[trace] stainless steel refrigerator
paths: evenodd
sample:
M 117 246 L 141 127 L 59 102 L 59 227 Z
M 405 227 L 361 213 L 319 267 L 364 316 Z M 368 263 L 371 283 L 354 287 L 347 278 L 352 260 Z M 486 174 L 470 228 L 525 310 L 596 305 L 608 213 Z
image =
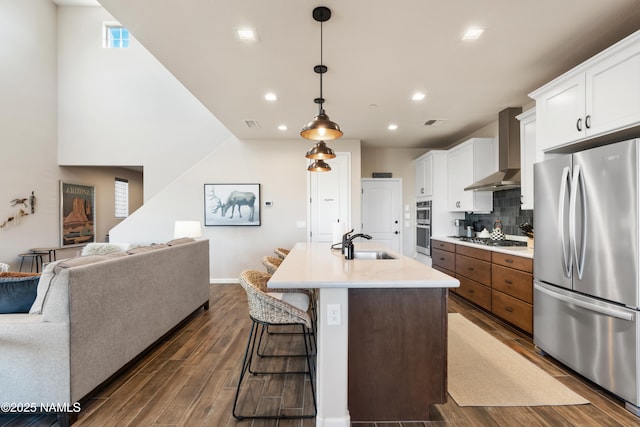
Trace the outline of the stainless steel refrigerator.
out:
M 534 224 L 535 228 L 534 279 L 534 342 L 541 350 L 625 400 L 627 409 L 640 416 L 640 363 L 639 238 L 639 138 L 557 157 L 534 165 Z

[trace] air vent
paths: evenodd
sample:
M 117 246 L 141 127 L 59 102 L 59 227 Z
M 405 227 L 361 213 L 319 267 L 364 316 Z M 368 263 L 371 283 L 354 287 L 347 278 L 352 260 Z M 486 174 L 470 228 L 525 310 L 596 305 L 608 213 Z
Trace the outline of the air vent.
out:
M 439 126 L 445 122 L 447 120 L 443 119 L 429 119 L 431 120 L 427 120 L 424 124 L 425 126 L 434 127 Z
M 243 121 L 246 127 L 252 129 L 256 128 L 260 128 L 260 126 L 258 122 L 254 120 L 245 120 Z

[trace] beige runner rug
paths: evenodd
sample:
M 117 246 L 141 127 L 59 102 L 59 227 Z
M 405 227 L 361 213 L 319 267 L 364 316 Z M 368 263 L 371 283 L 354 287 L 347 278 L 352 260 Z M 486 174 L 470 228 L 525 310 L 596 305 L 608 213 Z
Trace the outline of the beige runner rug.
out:
M 458 313 L 450 313 L 448 319 L 448 391 L 452 398 L 461 406 L 528 406 L 589 404 L 589 402 L 569 389 L 550 375 L 468 320 Z

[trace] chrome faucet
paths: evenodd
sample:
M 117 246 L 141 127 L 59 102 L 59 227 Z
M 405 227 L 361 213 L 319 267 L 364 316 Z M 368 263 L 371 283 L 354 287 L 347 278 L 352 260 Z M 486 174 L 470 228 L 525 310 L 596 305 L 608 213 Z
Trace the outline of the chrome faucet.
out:
M 365 234 L 360 233 L 352 236 L 349 234 L 353 232 L 353 228 L 352 230 L 348 232 L 343 235 L 343 248 L 342 252 L 347 260 L 351 260 L 354 259 L 354 249 L 353 240 L 356 238 L 361 237 L 368 240 L 372 239 L 372 236 Z

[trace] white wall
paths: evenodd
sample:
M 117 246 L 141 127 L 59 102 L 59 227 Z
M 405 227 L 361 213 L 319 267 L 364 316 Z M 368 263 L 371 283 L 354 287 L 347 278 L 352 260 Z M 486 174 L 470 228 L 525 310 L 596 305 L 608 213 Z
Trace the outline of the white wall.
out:
M 263 255 L 272 255 L 276 247 L 291 248 L 294 243 L 307 240 L 307 228 L 296 228 L 297 221 L 307 221 L 308 191 L 307 159 L 303 158 L 309 144 L 300 140 L 288 141 L 242 141 L 232 137 L 155 196 L 126 221 L 110 231 L 111 241 L 138 243 L 164 242 L 173 238 L 174 220 L 200 220 L 204 225 L 204 183 L 261 183 L 261 226 L 227 226 L 203 227 L 203 238 L 210 238 L 210 259 L 211 277 L 213 281 L 227 282 L 238 278 L 241 271 L 245 269 L 265 270 L 261 263 Z M 359 140 L 339 140 L 339 151 L 351 151 L 352 157 L 352 218 L 360 218 L 360 201 L 359 188 L 361 154 Z M 264 207 L 264 201 L 273 201 L 273 207 Z
M 59 7 L 58 12 L 58 104 L 59 136 L 58 160 L 61 165 L 144 165 L 144 196 L 147 201 L 231 135 L 209 111 L 134 38 L 129 49 L 106 49 L 102 47 L 102 29 L 105 22 L 116 22 L 102 7 Z
M 35 213 L 31 214 L 30 209 L 22 207 L 30 214 L 17 221 L 12 221 L 0 229 L 0 262 L 9 262 L 12 270 L 17 270 L 20 259 L 18 255 L 34 247 L 57 246 L 59 242 L 59 180 L 96 186 L 97 210 L 97 236 L 100 240 L 119 220 L 114 219 L 113 181 L 116 176 L 129 179 L 131 191 L 130 209 L 134 210 L 142 204 L 142 175 L 138 172 L 117 168 L 61 168 L 57 165 L 56 154 L 57 115 L 56 110 L 57 79 L 56 60 L 56 7 L 50 1 L 36 0 L 0 0 L 0 37 L 6 41 L 0 51 L 0 67 L 2 74 L 0 81 L 0 153 L 3 163 L 0 173 L 0 224 L 15 215 L 20 206 L 12 207 L 10 202 L 15 199 L 28 197 L 33 190 L 36 197 Z M 77 252 L 75 248 L 60 252 L 60 257 Z

